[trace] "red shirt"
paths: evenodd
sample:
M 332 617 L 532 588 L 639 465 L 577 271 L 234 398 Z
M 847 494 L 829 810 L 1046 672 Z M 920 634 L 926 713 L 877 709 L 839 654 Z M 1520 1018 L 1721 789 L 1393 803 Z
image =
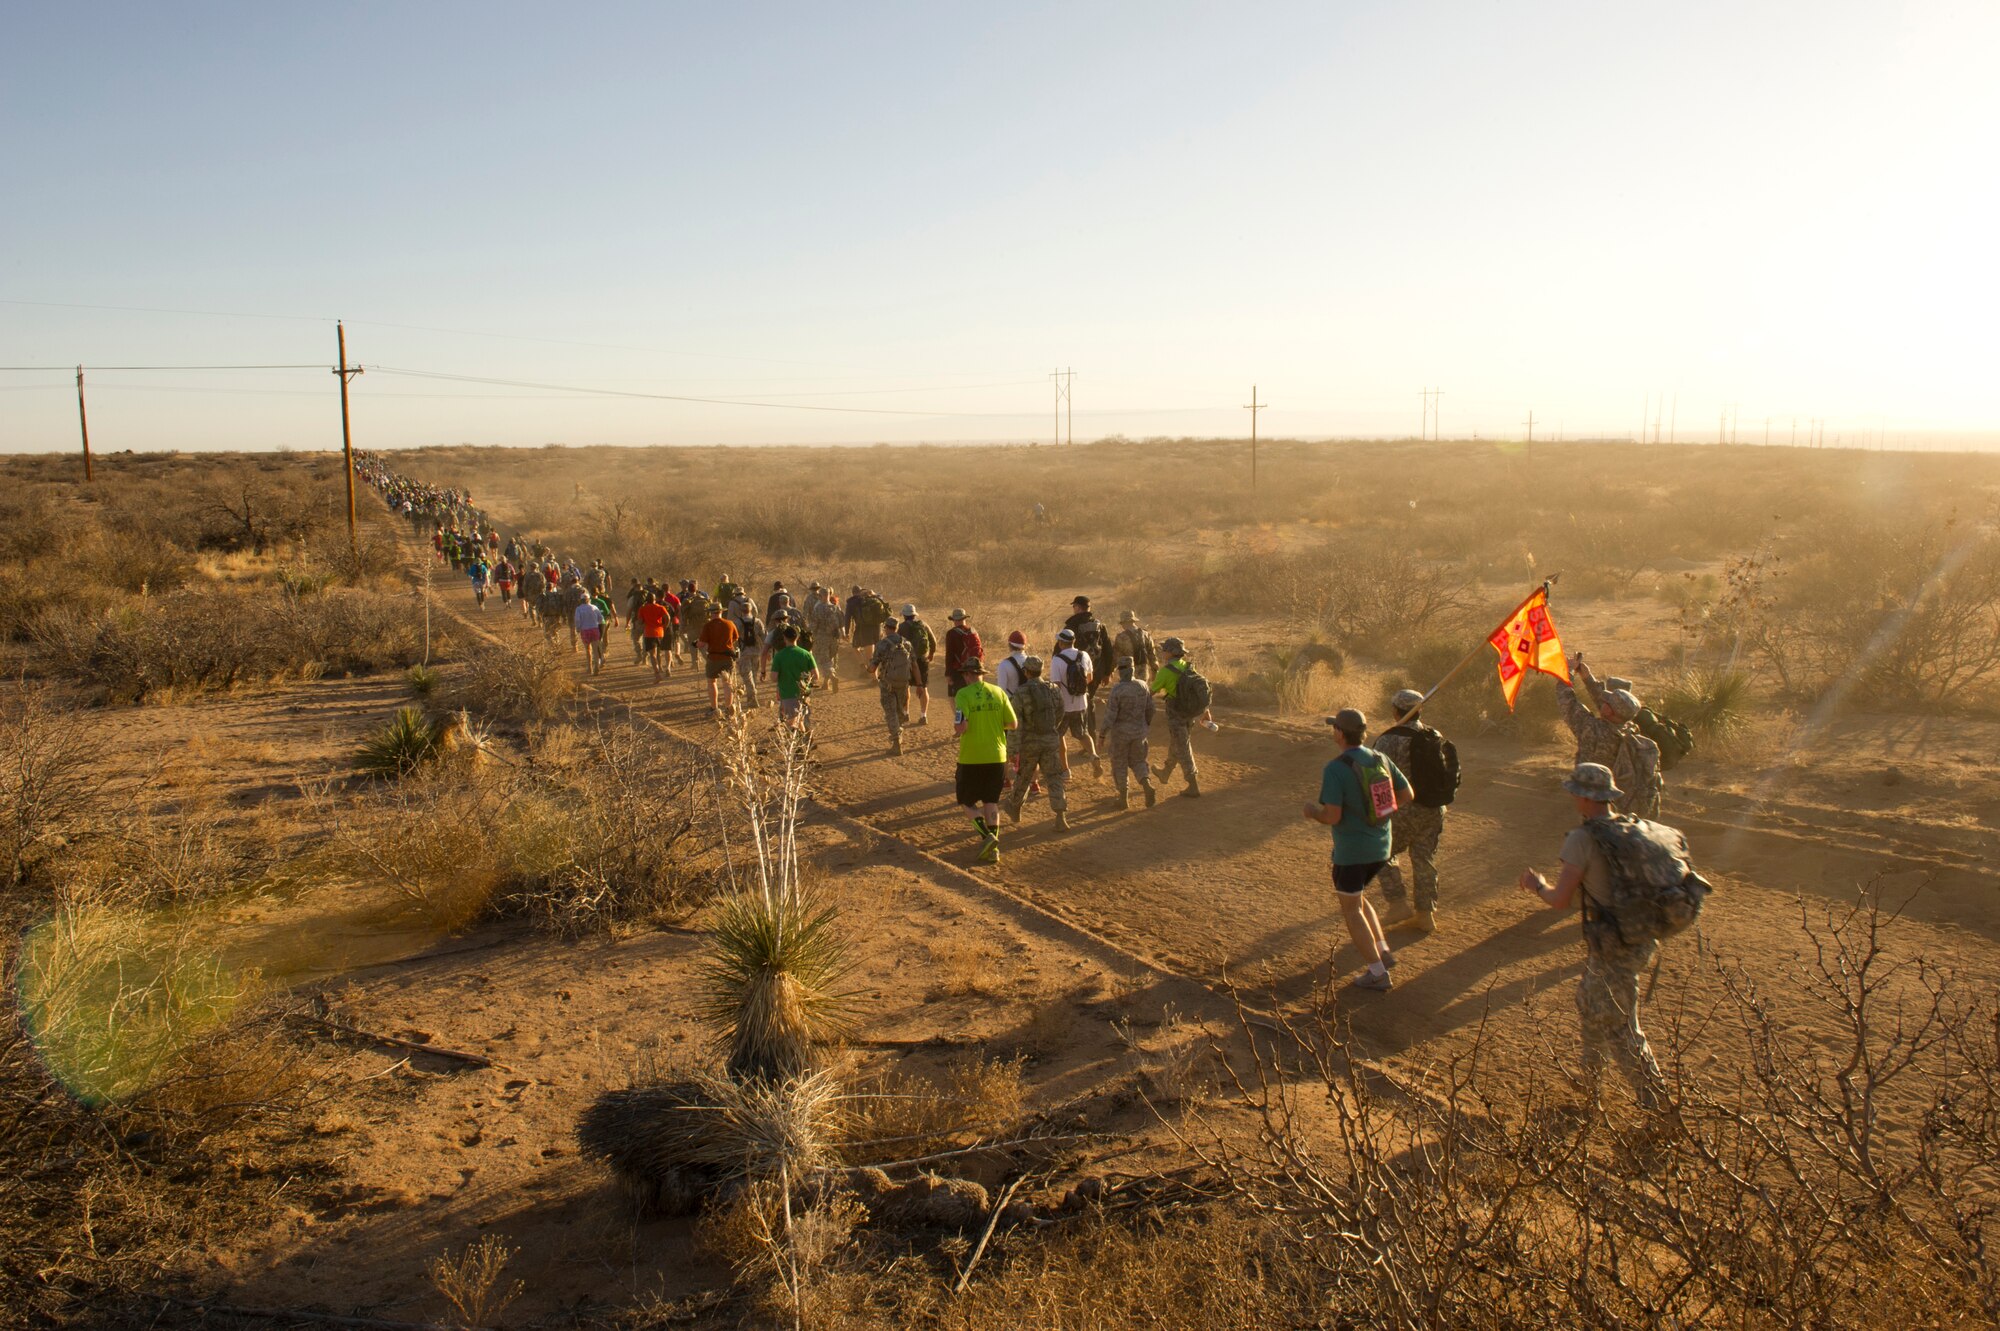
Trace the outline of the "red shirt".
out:
M 665 636 L 669 618 L 669 611 L 659 603 L 641 604 L 633 614 L 641 626 L 643 636 L 649 638 L 660 638 Z
M 679 597 L 670 592 L 663 592 L 658 594 L 658 603 L 666 608 L 670 621 L 674 623 L 680 622 L 682 602 Z

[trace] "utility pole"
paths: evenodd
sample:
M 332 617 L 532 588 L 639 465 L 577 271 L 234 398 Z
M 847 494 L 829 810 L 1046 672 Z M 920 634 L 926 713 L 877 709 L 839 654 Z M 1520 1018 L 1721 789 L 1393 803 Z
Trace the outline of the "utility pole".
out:
M 79 364 L 77 368 L 76 379 L 84 475 L 86 483 L 91 482 L 93 478 L 92 460 L 89 441 L 85 400 L 85 379 L 83 366 Z
M 1527 443 L 1532 444 L 1533 440 L 1534 414 L 1531 408 L 1525 423 L 1527 430 Z
M 1764 431 L 1764 446 L 1768 447 L 1770 443 L 1770 433 L 1771 417 L 1767 415 Z
M 1790 446 L 1796 447 L 1797 419 L 1795 415 L 1791 418 L 1790 435 Z
M 334 372 L 339 378 L 348 524 L 351 550 L 358 555 L 358 539 L 356 523 L 355 479 L 349 408 L 349 385 L 353 377 L 364 372 L 361 366 L 348 367 L 345 348 L 344 324 L 336 321 L 338 365 Z
M 1259 403 L 1257 386 L 1253 385 L 1252 402 L 1244 407 L 1251 412 L 1250 458 L 1251 462 L 1251 483 L 1254 491 L 1258 483 L 1257 430 L 1257 412 L 1270 404 Z
M 1677 435 L 1677 405 L 1678 395 L 1677 390 L 1672 397 L 1669 418 L 1669 435 L 1668 440 L 1670 444 L 1674 443 Z
M 1055 385 L 1055 442 L 1059 445 L 1063 444 L 1067 432 L 1067 442 L 1073 443 L 1073 412 L 1072 391 L 1073 369 L 1059 369 L 1050 375 Z M 1064 426 L 1067 421 L 1069 428 L 1066 433 Z
M 1638 441 L 1643 445 L 1646 441 L 1647 431 L 1654 417 L 1650 389 L 1642 398 L 1641 429 L 1638 436 Z
M 1430 424 L 1431 390 L 1427 387 L 1422 390 L 1420 395 L 1423 402 L 1422 415 L 1419 438 L 1421 442 L 1430 439 Z M 1253 390 L 1253 400 L 1255 395 Z

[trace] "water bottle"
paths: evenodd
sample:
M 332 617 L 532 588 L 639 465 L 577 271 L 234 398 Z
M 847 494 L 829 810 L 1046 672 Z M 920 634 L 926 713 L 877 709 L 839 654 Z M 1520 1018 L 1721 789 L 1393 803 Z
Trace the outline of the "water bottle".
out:
M 1205 718 L 1201 723 L 1204 729 L 1210 732 L 1215 732 L 1219 730 L 1219 725 L 1211 718 Z

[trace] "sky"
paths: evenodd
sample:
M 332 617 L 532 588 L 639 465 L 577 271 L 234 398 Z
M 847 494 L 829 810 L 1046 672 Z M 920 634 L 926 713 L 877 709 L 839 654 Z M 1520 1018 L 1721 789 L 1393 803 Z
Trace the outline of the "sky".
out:
M 94 448 L 337 448 L 334 319 L 347 326 L 356 446 L 1043 440 L 1056 428 L 1054 369 L 1071 368 L 1073 437 L 1247 434 L 1254 384 L 1264 436 L 1416 435 L 1431 387 L 1445 437 L 1570 437 L 1635 434 L 1657 406 L 1661 436 L 1711 441 L 1729 411 L 1739 439 L 1893 439 L 1999 436 L 2000 4 L 1622 2 L 885 4 L 108 4 L 10 5 L 0 56 L 0 366 L 0 402 L 0 451 L 76 446 L 75 365 L 85 364 Z M 273 370 L 120 370 L 110 366 L 305 366 Z

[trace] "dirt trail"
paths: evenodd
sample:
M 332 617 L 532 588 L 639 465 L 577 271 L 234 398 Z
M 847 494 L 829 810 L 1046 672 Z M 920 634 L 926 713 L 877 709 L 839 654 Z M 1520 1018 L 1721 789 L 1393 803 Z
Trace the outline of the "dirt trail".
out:
M 1360 963 L 1344 938 L 1327 880 L 1328 833 L 1298 816 L 1333 751 L 1324 728 L 1220 711 L 1221 732 L 1196 735 L 1204 797 L 1180 799 L 1178 778 L 1154 810 L 1117 811 L 1111 787 L 1080 764 L 1070 784 L 1072 830 L 1057 833 L 1043 802 L 1030 801 L 1021 824 L 1004 829 L 1002 866 L 977 866 L 973 831 L 950 795 L 955 754 L 948 703 L 934 690 L 930 726 L 905 731 L 905 754 L 890 757 L 876 693 L 854 652 L 842 649 L 843 689 L 814 697 L 818 799 L 881 834 L 960 868 L 1169 971 L 1211 982 L 1223 974 L 1273 987 L 1279 1000 L 1302 998 L 1315 985 Z M 1441 848 L 1441 928 L 1429 938 L 1397 931 L 1398 987 L 1391 995 L 1347 994 L 1355 1033 L 1377 1054 L 1416 1050 L 1573 976 L 1582 956 L 1572 921 L 1534 908 L 1513 886 L 1524 866 L 1548 867 L 1574 815 L 1557 789 L 1562 758 L 1493 741 L 1462 745 L 1468 774 Z M 2000 840 L 1990 820 L 1941 827 L 1875 811 L 1685 787 L 1670 794 L 1669 819 L 1687 830 L 1705 869 L 1725 887 L 1711 907 L 1707 928 L 1733 955 L 1754 957 L 1795 947 L 1798 893 L 1843 900 L 1879 874 L 1893 890 L 1924 889 L 1908 910 L 1927 956 L 1989 966 L 2000 936 Z M 699 670 L 685 669 L 657 686 L 615 629 L 606 670 L 589 686 L 698 744 L 715 732 Z M 517 611 L 472 612 L 469 595 L 451 613 L 523 642 L 536 632 Z M 1696 947 L 1668 948 L 1669 972 L 1696 968 Z M 1164 751 L 1164 727 L 1155 727 L 1155 758 Z M 770 724 L 770 686 L 757 724 Z

